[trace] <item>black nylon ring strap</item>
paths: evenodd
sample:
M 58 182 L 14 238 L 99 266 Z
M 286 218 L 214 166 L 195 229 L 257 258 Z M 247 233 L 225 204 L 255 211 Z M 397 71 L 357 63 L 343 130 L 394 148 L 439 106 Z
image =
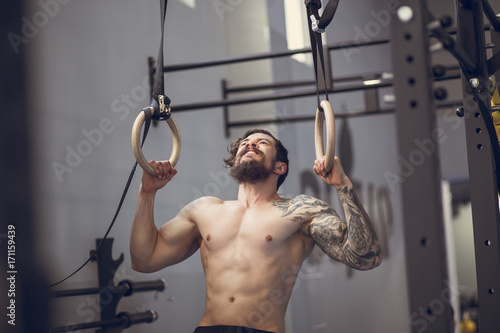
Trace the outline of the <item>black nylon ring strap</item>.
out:
M 160 0 L 161 22 L 161 37 L 157 60 L 156 70 L 154 78 L 153 95 L 153 100 L 154 98 L 159 105 L 158 96 L 160 95 L 164 95 L 165 89 L 164 89 L 163 56 L 163 51 L 164 31 L 166 12 L 167 8 L 168 0 Z M 169 105 L 171 101 L 167 96 L 166 104 Z
M 307 18 L 307 22 L 311 45 L 315 75 L 317 98 L 317 106 L 315 124 L 315 150 L 317 159 L 325 158 L 324 165 L 326 172 L 330 172 L 333 167 L 335 155 L 335 126 L 333 110 L 329 101 L 326 74 L 326 69 L 324 63 L 324 53 L 321 34 L 332 20 L 338 6 L 338 0 L 329 1 L 321 17 L 318 12 L 322 5 L 320 0 L 305 0 Z M 326 100 L 320 101 L 319 94 L 319 83 L 318 56 L 320 63 L 325 89 Z M 326 119 L 327 137 L 326 155 L 323 147 L 323 124 Z M 330 72 L 328 76 L 331 80 Z
M 322 43 L 322 38 L 320 34 L 313 31 L 312 27 L 311 16 L 318 18 L 319 17 L 318 10 L 322 4 L 320 2 L 319 6 L 315 3 L 310 2 L 310 3 L 306 5 L 306 16 L 307 21 L 312 53 L 314 69 L 316 86 L 317 96 L 317 105 L 318 109 L 322 110 L 320 103 L 319 91 L 318 64 L 318 48 L 319 50 L 319 54 L 322 55 L 323 54 L 322 45 L 320 46 Z M 322 69 L 323 77 L 326 77 L 325 73 L 323 57 L 320 58 Z M 328 100 L 328 95 L 325 90 L 326 99 Z
M 163 47 L 164 25 L 168 0 L 160 0 L 161 18 L 161 39 L 159 53 L 158 52 L 157 69 L 155 75 L 155 80 L 153 90 L 153 96 L 150 107 L 145 108 L 140 112 L 144 112 L 145 118 L 144 132 L 142 137 L 141 148 L 145 142 L 152 118 L 160 117 L 165 116 L 160 113 L 160 109 L 158 101 L 154 96 L 164 95 L 163 57 Z M 97 248 L 89 258 L 78 268 L 72 273 L 63 279 L 55 283 L 49 285 L 49 288 L 53 287 L 67 280 L 76 274 L 87 265 L 90 261 L 96 257 L 115 223 L 124 201 L 137 167 L 138 163 L 136 160 L 133 165 L 117 208 L 113 217 L 112 221 L 109 226 Z M 165 103 L 169 105 L 171 101 L 168 97 L 163 96 Z M 153 114 L 150 110 L 154 110 Z
M 322 14 L 318 23 L 318 25 L 319 29 L 323 29 L 323 30 L 329 25 L 333 18 L 335 14 L 339 4 L 339 0 L 330 0 L 326 6 Z
M 310 39 L 315 73 L 317 96 L 317 101 L 318 109 L 322 110 L 320 104 L 319 91 L 318 64 L 318 57 L 319 57 L 323 78 L 325 85 L 325 93 L 326 99 L 328 102 L 328 91 L 326 87 L 326 72 L 324 64 L 324 57 L 321 33 L 324 31 L 333 18 L 337 9 L 340 0 L 330 0 L 324 10 L 322 16 L 319 15 L 319 10 L 321 7 L 321 0 L 305 0 L 308 28 Z M 313 16 L 316 22 L 312 22 Z M 315 29 L 313 29 L 312 25 L 316 25 Z
M 145 109 L 137 116 L 132 128 L 132 134 L 131 139 L 133 153 L 142 169 L 151 175 L 156 177 L 156 172 L 146 159 L 141 149 L 140 139 L 142 128 L 144 121 L 148 122 L 148 113 L 152 113 L 152 119 L 159 120 L 165 120 L 169 126 L 172 134 L 173 142 L 173 146 L 172 153 L 169 160 L 172 167 L 174 167 L 180 155 L 181 141 L 180 133 L 177 125 L 170 113 L 170 99 L 164 95 L 164 84 L 163 49 L 164 24 L 167 6 L 167 0 L 161 0 L 161 23 L 162 29 L 160 45 L 155 73 L 154 83 L 151 101 L 151 106 Z M 146 131 L 149 125 L 146 124 Z

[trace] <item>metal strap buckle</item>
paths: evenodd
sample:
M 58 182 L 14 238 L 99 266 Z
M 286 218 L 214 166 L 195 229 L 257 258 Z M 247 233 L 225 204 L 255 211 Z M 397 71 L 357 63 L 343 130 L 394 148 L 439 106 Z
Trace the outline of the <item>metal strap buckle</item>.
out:
M 158 98 L 159 103 L 160 117 L 164 119 L 168 119 L 169 118 L 171 114 L 171 110 L 170 105 L 165 104 L 165 96 L 163 95 L 159 95 Z
M 324 33 L 325 31 L 324 29 L 320 29 L 318 26 L 319 21 L 318 21 L 314 15 L 311 15 L 310 17 L 311 21 L 311 25 L 312 31 L 316 32 L 317 33 Z

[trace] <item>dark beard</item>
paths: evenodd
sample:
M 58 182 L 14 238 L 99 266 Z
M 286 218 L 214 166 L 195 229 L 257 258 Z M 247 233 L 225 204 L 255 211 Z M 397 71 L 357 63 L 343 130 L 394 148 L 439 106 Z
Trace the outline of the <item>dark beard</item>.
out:
M 257 161 L 252 159 L 252 160 L 239 163 L 231 168 L 230 175 L 239 183 L 248 183 L 253 184 L 267 179 L 271 175 L 272 171 L 267 169 L 262 161 Z

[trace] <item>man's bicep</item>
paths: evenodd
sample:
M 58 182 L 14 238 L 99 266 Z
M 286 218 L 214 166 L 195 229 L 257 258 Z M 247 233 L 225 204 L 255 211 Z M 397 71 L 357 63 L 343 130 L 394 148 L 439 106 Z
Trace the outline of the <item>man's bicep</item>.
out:
M 353 247 L 348 235 L 348 227 L 346 222 L 342 220 L 337 216 L 322 216 L 315 219 L 309 224 L 308 231 L 309 235 L 315 242 L 329 257 L 355 269 L 362 270 L 370 269 L 374 267 L 373 262 L 377 260 L 372 254 L 364 255 L 360 255 Z
M 347 224 L 343 221 L 335 214 L 324 214 L 315 217 L 308 223 L 305 230 L 308 236 L 312 238 L 319 247 L 330 257 L 343 262 L 343 251 L 347 238 Z
M 196 224 L 184 215 L 178 214 L 177 216 L 163 225 L 158 232 L 158 238 L 155 250 L 157 256 L 156 260 L 160 262 L 165 266 L 169 266 L 183 261 L 196 252 L 199 247 L 200 234 Z

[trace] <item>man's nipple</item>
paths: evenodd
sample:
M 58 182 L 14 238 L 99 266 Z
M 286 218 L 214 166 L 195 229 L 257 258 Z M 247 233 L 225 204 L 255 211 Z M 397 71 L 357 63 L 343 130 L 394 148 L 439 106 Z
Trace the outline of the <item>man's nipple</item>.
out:
M 273 239 L 274 238 L 270 235 L 268 235 L 267 234 L 266 239 L 267 242 L 271 242 Z

